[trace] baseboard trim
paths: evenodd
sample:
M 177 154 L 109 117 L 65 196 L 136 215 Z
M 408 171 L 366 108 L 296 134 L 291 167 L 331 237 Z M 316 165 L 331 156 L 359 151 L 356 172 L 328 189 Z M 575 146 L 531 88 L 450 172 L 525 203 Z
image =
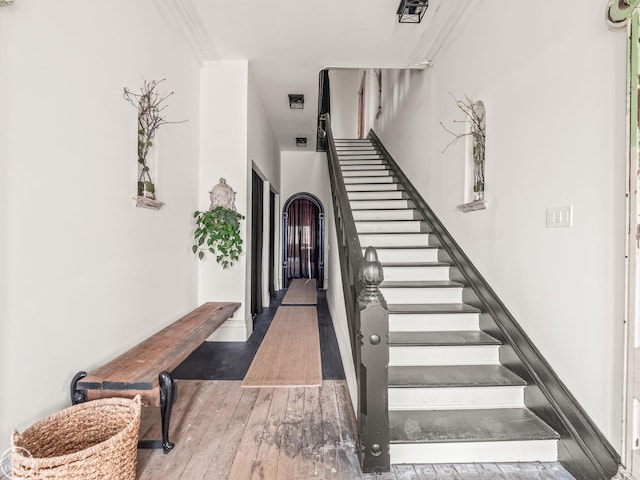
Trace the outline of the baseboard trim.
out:
M 500 352 L 500 358 L 503 364 L 523 377 L 530 384 L 525 391 L 525 405 L 556 430 L 561 437 L 558 447 L 559 460 L 568 471 L 581 480 L 609 480 L 617 474 L 620 463 L 620 456 L 597 427 L 545 359 L 504 304 L 482 276 L 381 143 L 375 132 L 371 130 L 368 137 L 386 158 L 395 176 L 403 186 L 416 207 L 431 225 L 435 236 L 448 257 L 441 260 L 451 260 L 456 266 L 460 278 L 451 278 L 470 286 L 464 291 L 465 302 L 481 307 L 483 314 L 481 318 L 481 327 L 504 342 Z
M 245 322 L 241 319 L 229 319 L 215 331 L 206 341 L 221 342 L 231 342 L 235 341 L 242 342 L 246 341 L 247 335 Z

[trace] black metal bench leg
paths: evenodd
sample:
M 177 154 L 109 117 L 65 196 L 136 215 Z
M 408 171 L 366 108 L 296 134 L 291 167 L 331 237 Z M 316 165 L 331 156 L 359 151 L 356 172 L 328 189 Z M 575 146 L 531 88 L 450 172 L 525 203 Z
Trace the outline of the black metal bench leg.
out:
M 171 375 L 168 372 L 164 371 L 159 374 L 160 400 L 160 407 L 162 426 L 162 447 L 165 454 L 172 450 L 175 445 L 169 441 L 169 432 L 172 409 L 177 397 L 177 387 Z
M 87 372 L 83 371 L 79 371 L 73 378 L 70 387 L 70 392 L 71 404 L 74 405 L 85 402 L 86 400 L 86 391 L 77 389 L 77 383 L 83 378 L 87 376 Z

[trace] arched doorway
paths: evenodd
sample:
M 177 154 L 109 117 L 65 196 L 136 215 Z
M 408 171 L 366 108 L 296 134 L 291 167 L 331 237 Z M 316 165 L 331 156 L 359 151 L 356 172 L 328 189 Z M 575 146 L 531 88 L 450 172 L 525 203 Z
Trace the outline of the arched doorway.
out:
M 317 197 L 310 193 L 302 192 L 292 195 L 285 203 L 283 209 L 283 259 L 282 270 L 283 286 L 287 287 L 291 280 L 295 278 L 316 278 L 318 288 L 323 288 L 324 270 L 324 207 Z

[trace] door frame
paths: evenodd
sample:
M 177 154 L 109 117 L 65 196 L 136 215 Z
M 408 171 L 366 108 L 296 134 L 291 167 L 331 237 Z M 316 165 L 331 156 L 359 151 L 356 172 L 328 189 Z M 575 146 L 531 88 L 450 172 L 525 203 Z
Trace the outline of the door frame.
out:
M 325 236 L 324 227 L 324 221 L 325 217 L 323 204 L 316 196 L 308 192 L 300 192 L 290 196 L 283 206 L 282 215 L 282 287 L 285 288 L 288 277 L 288 257 L 287 253 L 288 239 L 288 210 L 290 206 L 295 200 L 302 199 L 310 200 L 318 209 L 318 235 L 317 244 L 319 249 L 318 256 L 318 283 L 317 287 L 321 289 L 324 288 L 324 253 L 325 249 L 324 240 Z
M 638 218 L 638 175 L 640 164 L 640 147 L 638 133 L 640 108 L 639 104 L 640 44 L 640 0 L 629 0 L 623 3 L 617 0 L 610 0 L 606 15 L 607 21 L 612 28 L 623 28 L 627 29 L 626 135 L 626 148 L 627 158 L 626 164 L 625 219 L 625 265 L 624 350 L 623 412 L 621 458 L 622 466 L 619 477 L 624 478 L 640 478 L 640 457 L 638 448 L 640 441 L 640 428 L 635 428 L 636 423 L 640 425 L 640 408 L 635 406 L 640 398 L 640 325 L 640 318 L 638 254 L 640 253 L 640 234 Z

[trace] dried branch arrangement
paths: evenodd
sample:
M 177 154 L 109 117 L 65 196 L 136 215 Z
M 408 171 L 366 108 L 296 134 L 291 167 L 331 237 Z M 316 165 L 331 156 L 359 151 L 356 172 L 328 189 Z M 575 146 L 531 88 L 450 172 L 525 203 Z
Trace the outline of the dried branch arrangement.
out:
M 155 189 L 149 171 L 149 167 L 147 163 L 147 157 L 158 129 L 161 125 L 186 122 L 187 120 L 174 122 L 166 120 L 163 112 L 168 107 L 166 101 L 174 92 L 164 94 L 158 93 L 158 87 L 166 79 L 146 81 L 143 77 L 143 85 L 140 89 L 140 93 L 136 93 L 124 86 L 124 98 L 138 110 L 138 154 L 139 172 L 138 185 L 139 195 L 155 199 Z
M 441 122 L 440 123 L 443 129 L 454 137 L 444 149 L 442 153 L 446 152 L 448 148 L 459 140 L 468 136 L 471 136 L 473 140 L 473 147 L 474 181 L 473 190 L 476 194 L 484 191 L 484 179 L 485 145 L 486 136 L 485 125 L 485 110 L 482 102 L 474 102 L 465 94 L 465 100 L 458 100 L 452 93 L 451 95 L 458 109 L 462 111 L 465 116 L 465 120 L 454 120 L 453 123 L 461 123 L 469 125 L 469 129 L 463 133 L 455 132 L 448 128 Z

